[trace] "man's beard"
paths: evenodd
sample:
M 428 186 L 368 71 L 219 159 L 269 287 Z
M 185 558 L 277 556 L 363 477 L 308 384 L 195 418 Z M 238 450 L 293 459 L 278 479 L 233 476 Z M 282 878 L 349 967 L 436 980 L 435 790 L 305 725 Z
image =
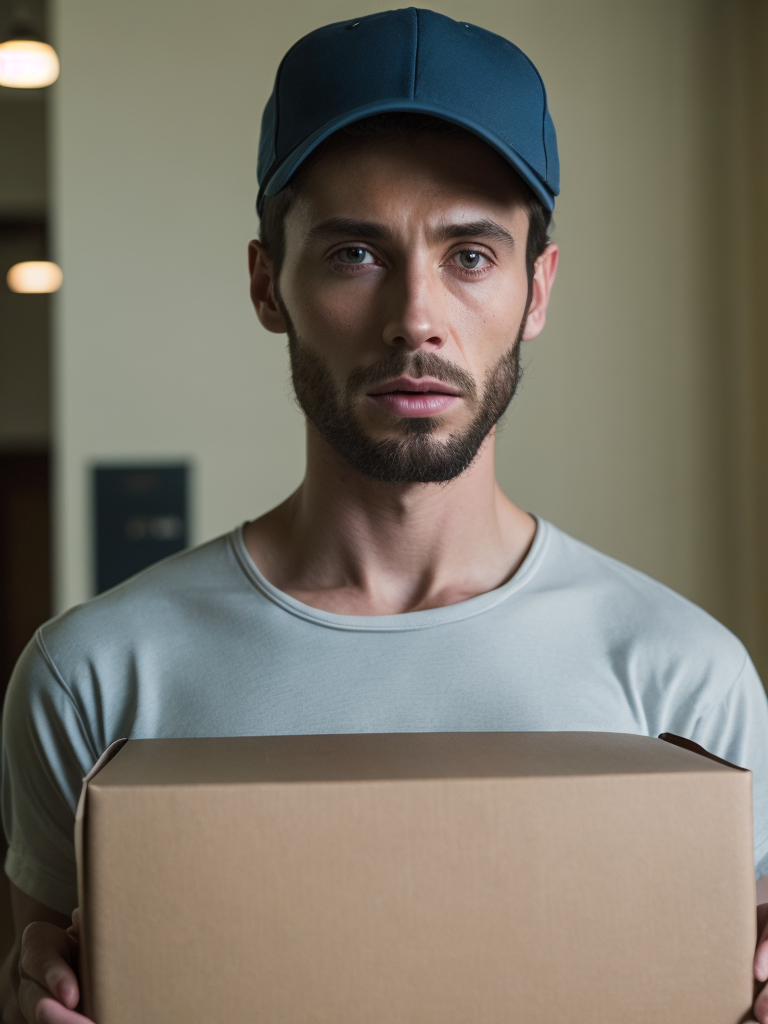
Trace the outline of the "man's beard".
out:
M 395 351 L 374 365 L 352 373 L 340 395 L 325 363 L 301 341 L 281 301 L 281 308 L 287 327 L 292 378 L 296 399 L 303 412 L 329 446 L 359 473 L 388 484 L 437 483 L 454 479 L 470 466 L 489 433 L 507 409 L 518 388 L 522 373 L 519 356 L 525 316 L 514 342 L 487 375 L 481 395 L 472 376 L 464 370 L 432 353 Z M 380 383 L 405 375 L 414 378 L 430 376 L 457 387 L 474 416 L 469 425 L 441 440 L 435 437 L 440 425 L 434 417 L 402 418 L 397 427 L 402 437 L 378 439 L 368 436 L 355 414 L 353 400 Z

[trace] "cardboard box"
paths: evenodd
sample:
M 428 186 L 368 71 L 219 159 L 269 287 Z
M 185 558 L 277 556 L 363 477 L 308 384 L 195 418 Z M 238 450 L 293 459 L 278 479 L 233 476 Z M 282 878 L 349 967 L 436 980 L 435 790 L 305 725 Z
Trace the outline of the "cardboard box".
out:
M 749 1016 L 755 920 L 750 773 L 656 739 L 632 735 L 576 732 L 362 735 L 129 741 L 88 778 L 78 814 L 78 855 L 83 926 L 82 966 L 87 1011 L 101 1024 L 551 1024 L 736 1024 Z

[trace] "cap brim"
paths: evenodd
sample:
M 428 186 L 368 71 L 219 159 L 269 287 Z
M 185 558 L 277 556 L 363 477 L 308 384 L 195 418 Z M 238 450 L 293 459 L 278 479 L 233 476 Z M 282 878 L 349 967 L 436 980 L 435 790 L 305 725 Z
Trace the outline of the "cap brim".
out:
M 269 175 L 259 190 L 257 201 L 257 210 L 260 216 L 264 197 L 275 195 L 285 187 L 301 164 L 322 142 L 339 129 L 372 115 L 391 112 L 418 113 L 433 116 L 457 125 L 471 132 L 491 146 L 512 166 L 538 197 L 549 212 L 554 209 L 556 195 L 522 157 L 492 132 L 468 118 L 464 118 L 437 105 L 413 100 L 380 101 L 357 108 L 326 123 L 291 151 Z

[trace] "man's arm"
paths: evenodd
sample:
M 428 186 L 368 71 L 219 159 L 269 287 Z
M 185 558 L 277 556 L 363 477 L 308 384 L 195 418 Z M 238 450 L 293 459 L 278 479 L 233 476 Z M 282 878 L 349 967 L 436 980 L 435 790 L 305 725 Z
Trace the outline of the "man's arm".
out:
M 754 976 L 758 985 L 758 993 L 754 1003 L 754 1014 L 759 1024 L 768 1024 L 768 988 L 765 984 L 768 979 L 768 874 L 757 880 L 756 887 L 757 917 L 757 930 L 758 938 L 754 961 Z
M 74 1011 L 80 997 L 76 971 L 77 941 L 68 927 L 71 923 L 66 916 L 48 907 L 11 885 L 11 896 L 16 935 L 16 943 L 3 968 L 0 990 L 2 994 L 3 1024 L 89 1024 L 86 1018 Z

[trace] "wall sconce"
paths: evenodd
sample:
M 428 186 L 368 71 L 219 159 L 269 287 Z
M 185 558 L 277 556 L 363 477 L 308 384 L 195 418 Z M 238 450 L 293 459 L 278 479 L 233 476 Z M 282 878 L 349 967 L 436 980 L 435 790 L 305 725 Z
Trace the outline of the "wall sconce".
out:
M 60 288 L 63 280 L 63 275 L 60 267 L 55 263 L 47 261 L 29 261 L 16 264 L 9 269 L 6 279 L 9 288 L 12 292 L 27 294 L 41 294 L 55 292 Z
M 4 41 L 0 42 L 0 85 L 13 88 L 40 88 L 50 85 L 58 78 L 60 68 L 58 56 L 52 46 L 45 42 L 40 35 L 29 23 L 29 15 L 20 9 L 15 21 L 8 32 Z

